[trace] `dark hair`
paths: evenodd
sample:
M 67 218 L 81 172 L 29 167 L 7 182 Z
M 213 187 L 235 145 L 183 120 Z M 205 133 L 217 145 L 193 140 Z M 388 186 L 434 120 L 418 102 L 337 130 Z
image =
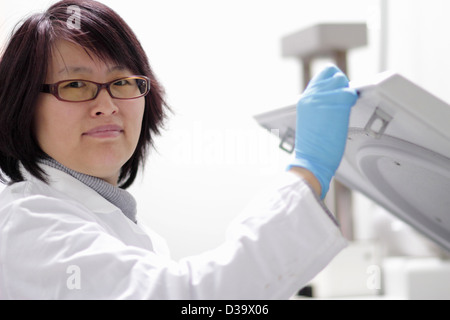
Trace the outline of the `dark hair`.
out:
M 164 100 L 164 91 L 152 72 L 146 55 L 135 34 L 119 15 L 105 5 L 93 0 L 63 0 L 53 5 L 44 13 L 32 15 L 22 23 L 12 36 L 0 61 L 0 167 L 1 171 L 0 178 L 3 183 L 24 181 L 20 169 L 20 163 L 34 176 L 45 181 L 45 173 L 38 165 L 38 161 L 46 156 L 37 143 L 34 133 L 33 124 L 37 100 L 41 86 L 46 78 L 48 64 L 54 42 L 63 39 L 82 46 L 87 52 L 91 52 L 102 59 L 123 65 L 136 74 L 146 75 L 151 80 L 151 91 L 145 98 L 145 111 L 139 140 L 134 155 L 122 166 L 118 181 L 121 188 L 128 188 L 135 179 L 139 168 L 144 162 L 148 148 L 153 145 L 153 135 L 159 133 L 168 108 Z M 74 18 L 73 7 L 80 11 L 80 25 L 67 26 Z

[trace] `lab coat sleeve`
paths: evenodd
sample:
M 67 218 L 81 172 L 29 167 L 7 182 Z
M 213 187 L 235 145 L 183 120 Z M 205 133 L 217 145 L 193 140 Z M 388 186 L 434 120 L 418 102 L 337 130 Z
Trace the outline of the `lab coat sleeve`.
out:
M 83 211 L 81 207 L 56 199 L 43 199 L 38 196 L 21 201 L 3 209 L 10 212 L 3 224 L 0 246 L 0 297 L 17 299 L 287 299 L 304 285 L 328 263 L 346 244 L 334 220 L 304 181 L 289 173 L 276 191 L 255 200 L 238 220 L 231 225 L 224 245 L 203 254 L 183 259 L 177 262 L 151 251 L 125 244 L 102 228 Z
M 244 211 L 230 226 L 227 233 L 227 240 L 223 246 L 204 255 L 189 258 L 184 261 L 192 271 L 201 270 L 198 274 L 192 273 L 192 282 L 204 284 L 195 291 L 199 298 L 212 297 L 211 292 L 216 292 L 224 298 L 231 299 L 287 299 L 303 287 L 333 259 L 347 245 L 347 241 L 342 235 L 334 217 L 323 204 L 307 183 L 294 174 L 287 172 L 277 181 L 275 190 L 271 188 L 262 193 L 251 202 Z M 215 286 L 218 279 L 223 280 L 222 287 Z

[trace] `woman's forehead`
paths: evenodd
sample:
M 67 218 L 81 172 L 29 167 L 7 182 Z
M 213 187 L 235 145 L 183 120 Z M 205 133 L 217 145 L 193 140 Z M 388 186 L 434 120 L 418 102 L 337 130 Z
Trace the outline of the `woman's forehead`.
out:
M 49 76 L 58 77 L 62 75 L 77 74 L 92 74 L 100 72 L 103 73 L 111 73 L 117 71 L 123 71 L 128 70 L 123 64 L 119 64 L 108 59 L 105 59 L 99 56 L 88 49 L 76 44 L 64 40 L 60 40 L 55 43 L 53 47 L 49 65 Z

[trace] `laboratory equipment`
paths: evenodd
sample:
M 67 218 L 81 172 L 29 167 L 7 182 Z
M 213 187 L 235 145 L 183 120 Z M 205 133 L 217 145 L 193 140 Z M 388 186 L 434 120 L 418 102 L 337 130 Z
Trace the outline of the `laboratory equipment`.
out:
M 335 178 L 347 186 L 364 194 L 450 252 L 450 106 L 401 75 L 390 72 L 384 72 L 365 82 L 352 82 L 351 86 L 358 90 L 360 97 L 351 112 L 348 140 L 344 156 Z M 295 140 L 295 104 L 283 108 L 256 115 L 255 119 L 267 130 L 278 129 L 281 140 L 280 147 L 288 152 L 292 151 Z
M 360 82 L 354 81 L 349 84 L 359 92 L 359 99 L 352 109 L 350 118 L 348 139 L 343 159 L 336 173 L 335 178 L 349 188 L 365 195 L 404 222 L 437 244 L 446 256 L 450 249 L 450 105 L 441 100 L 403 76 L 393 72 L 384 72 Z M 296 101 L 292 105 L 256 115 L 255 119 L 263 127 L 269 130 L 278 129 L 280 139 L 280 148 L 288 152 L 293 151 L 295 141 L 296 117 Z M 392 265 L 388 263 L 384 269 L 386 281 L 393 278 L 393 274 L 401 268 L 404 279 L 402 288 L 390 282 L 386 284 L 385 289 L 393 292 L 392 288 L 405 294 L 402 298 L 417 297 L 417 277 L 410 276 L 409 267 L 404 267 L 414 263 L 410 257 L 404 263 Z M 439 267 L 441 277 L 434 277 L 437 283 L 448 281 L 450 273 L 450 264 L 443 259 L 441 263 Z M 421 280 L 423 297 L 429 288 L 433 287 L 432 280 L 425 284 Z M 450 293 L 441 290 L 442 296 L 450 298 Z M 433 296 L 440 297 L 436 291 Z M 414 286 L 414 293 L 410 290 Z

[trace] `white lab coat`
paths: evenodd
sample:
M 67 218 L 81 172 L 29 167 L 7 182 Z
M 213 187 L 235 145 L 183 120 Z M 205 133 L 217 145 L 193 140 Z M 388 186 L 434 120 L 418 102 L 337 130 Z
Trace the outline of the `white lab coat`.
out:
M 199 255 L 176 261 L 170 259 L 162 238 L 138 224 L 134 224 L 116 207 L 81 182 L 54 168 L 43 166 L 50 178 L 48 185 L 26 173 L 26 181 L 8 186 L 0 196 L 0 299 L 287 299 L 314 277 L 347 243 L 341 234 L 334 219 L 303 180 L 291 173 L 283 173 L 280 184 L 270 196 L 257 199 L 247 207 L 242 217 L 230 226 L 226 241 L 218 248 Z

